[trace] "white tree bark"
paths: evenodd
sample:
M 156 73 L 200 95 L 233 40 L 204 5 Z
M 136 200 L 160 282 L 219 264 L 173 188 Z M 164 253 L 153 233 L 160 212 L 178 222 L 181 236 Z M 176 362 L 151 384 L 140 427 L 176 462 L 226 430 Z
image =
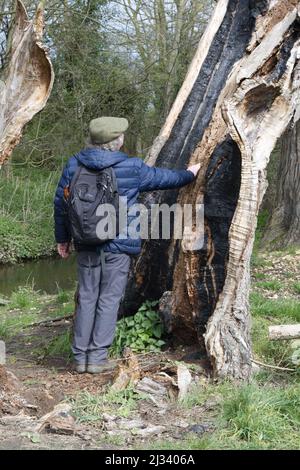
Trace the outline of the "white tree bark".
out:
M 252 250 L 259 207 L 266 189 L 266 169 L 270 155 L 278 139 L 299 111 L 300 87 L 300 43 L 299 39 L 294 42 L 282 76 L 278 79 L 272 77 L 273 65 L 276 59 L 276 51 L 293 24 L 299 17 L 299 2 L 277 2 L 277 7 L 291 6 L 289 10 L 282 14 L 280 21 L 274 23 L 274 11 L 270 9 L 264 20 L 264 35 L 259 42 L 252 41 L 248 49 L 250 55 L 242 59 L 235 67 L 225 89 L 225 96 L 222 104 L 223 118 L 231 135 L 238 144 L 241 152 L 242 162 L 240 196 L 229 234 L 230 246 L 226 280 L 213 314 L 208 324 L 205 341 L 208 352 L 213 361 L 216 373 L 221 376 L 228 375 L 248 377 L 250 372 L 249 358 L 251 354 L 249 334 L 250 330 L 248 298 L 250 281 L 250 259 Z
M 38 8 L 34 20 L 30 22 L 22 1 L 17 0 L 16 7 L 15 23 L 11 39 L 8 64 L 1 78 L 0 85 L 0 168 L 9 157 L 20 140 L 24 126 L 44 107 L 50 95 L 54 79 L 53 69 L 45 47 L 41 43 L 43 32 L 43 10 L 41 4 Z

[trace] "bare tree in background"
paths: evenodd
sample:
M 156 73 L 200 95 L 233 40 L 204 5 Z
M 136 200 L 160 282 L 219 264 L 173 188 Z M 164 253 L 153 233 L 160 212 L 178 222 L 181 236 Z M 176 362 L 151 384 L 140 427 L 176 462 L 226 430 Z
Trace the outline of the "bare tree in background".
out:
M 197 1 L 191 0 L 152 0 L 145 2 L 141 0 L 113 0 L 112 4 L 118 5 L 117 11 L 122 19 L 122 25 L 118 32 L 122 43 L 134 51 L 141 61 L 145 77 L 144 91 L 148 85 L 151 98 L 151 103 L 157 128 L 161 126 L 165 120 L 183 81 L 187 69 L 196 49 L 198 42 L 212 10 L 212 1 L 208 0 Z

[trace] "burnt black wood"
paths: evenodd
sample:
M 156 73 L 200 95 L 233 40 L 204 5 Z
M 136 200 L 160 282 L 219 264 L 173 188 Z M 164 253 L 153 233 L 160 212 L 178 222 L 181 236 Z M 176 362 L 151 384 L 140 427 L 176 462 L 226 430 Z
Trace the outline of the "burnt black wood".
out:
M 228 6 L 226 14 L 220 27 L 213 40 L 209 51 L 191 92 L 176 122 L 169 138 L 158 156 L 156 165 L 169 168 L 184 168 L 194 150 L 203 136 L 204 132 L 210 121 L 218 98 L 233 66 L 245 53 L 254 28 L 256 16 L 266 10 L 267 2 L 263 1 L 243 0 L 230 0 Z M 170 241 L 150 241 L 144 241 L 145 253 L 138 261 L 138 272 L 143 276 L 143 281 L 137 286 L 134 275 L 130 276 L 122 311 L 132 315 L 145 299 L 159 299 L 164 291 L 172 289 L 172 282 L 173 270 L 180 245 L 177 242 L 173 264 L 169 265 L 167 250 Z M 178 191 L 157 191 L 142 197 L 142 201 L 147 204 L 162 202 L 172 204 L 177 201 Z M 231 179 L 230 170 L 235 177 L 240 169 L 240 162 L 236 159 L 236 168 L 231 164 L 220 168 L 228 173 L 228 183 Z M 226 240 L 221 239 L 220 267 L 227 255 Z M 218 291 L 222 284 L 225 276 L 224 269 L 218 268 Z M 223 190 L 214 196 L 214 201 L 222 204 L 224 194 Z M 223 230 L 225 239 L 228 234 L 227 224 Z M 204 309 L 203 320 L 211 313 Z M 213 229 L 217 243 L 218 231 Z M 228 141 L 226 145 L 233 148 L 234 144 Z M 202 303 L 206 304 L 210 299 L 205 299 Z

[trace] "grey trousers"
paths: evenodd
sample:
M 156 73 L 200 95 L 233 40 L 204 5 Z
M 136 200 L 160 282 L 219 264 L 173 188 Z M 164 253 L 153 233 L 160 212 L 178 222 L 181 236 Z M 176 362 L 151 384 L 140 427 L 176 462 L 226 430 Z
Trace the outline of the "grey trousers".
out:
M 128 274 L 130 266 L 130 257 L 125 254 L 116 254 L 108 252 L 100 254 L 85 251 L 77 253 L 78 277 L 79 286 L 78 297 L 78 304 L 76 312 L 74 327 L 74 335 L 72 349 L 76 363 L 83 364 L 87 362 L 90 364 L 99 364 L 107 358 L 109 348 L 113 341 L 115 333 L 119 305 L 127 283 Z

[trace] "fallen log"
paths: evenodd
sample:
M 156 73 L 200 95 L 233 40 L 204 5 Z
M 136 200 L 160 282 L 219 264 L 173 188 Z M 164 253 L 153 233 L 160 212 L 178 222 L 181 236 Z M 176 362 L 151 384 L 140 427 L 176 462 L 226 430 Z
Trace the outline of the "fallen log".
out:
M 269 338 L 271 341 L 282 340 L 286 340 L 299 339 L 300 337 L 300 324 L 296 324 L 294 325 L 286 325 L 270 326 L 269 329 Z
M 259 208 L 266 189 L 266 169 L 270 155 L 279 137 L 299 119 L 300 91 L 300 37 L 299 0 L 219 0 L 209 25 L 200 42 L 199 47 L 186 79 L 162 130 L 151 149 L 148 160 L 149 164 L 169 168 L 183 168 L 190 164 L 201 163 L 201 170 L 195 183 L 179 191 L 153 192 L 143 198 L 145 204 L 204 204 L 204 226 L 199 229 L 194 228 L 189 240 L 148 240 L 144 242 L 142 252 L 135 264 L 126 293 L 123 310 L 131 314 L 147 299 L 160 301 L 160 311 L 172 336 L 182 344 L 196 343 L 209 358 L 216 376 L 247 380 L 251 375 L 252 362 L 251 357 L 249 294 L 250 280 L 250 262 Z M 201 248 L 194 248 L 202 237 L 204 241 Z

